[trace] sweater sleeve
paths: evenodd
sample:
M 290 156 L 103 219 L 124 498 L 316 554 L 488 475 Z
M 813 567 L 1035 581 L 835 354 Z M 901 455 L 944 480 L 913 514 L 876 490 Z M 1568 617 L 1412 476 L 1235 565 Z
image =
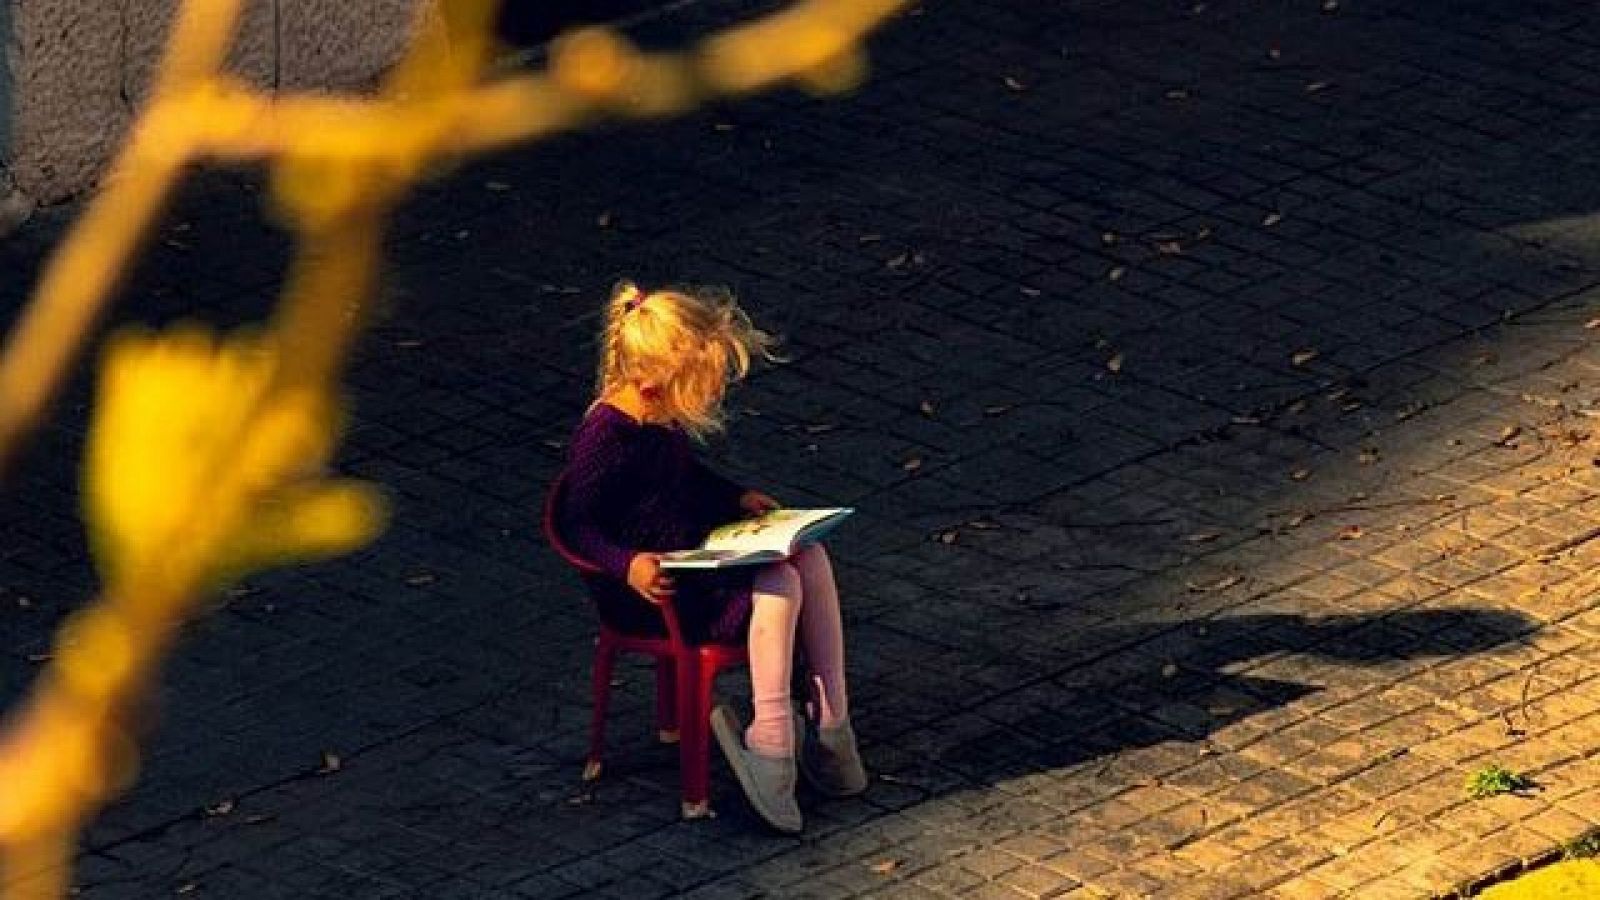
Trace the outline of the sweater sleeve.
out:
M 615 510 L 619 492 L 625 484 L 626 455 L 622 447 L 591 431 L 576 438 L 565 476 L 565 496 L 567 538 L 576 553 L 618 580 L 626 581 L 630 564 L 637 550 L 614 541 L 604 526 L 608 510 Z
M 736 518 L 742 514 L 739 502 L 746 489 L 711 469 L 696 456 L 692 456 L 691 477 L 695 490 L 704 496 L 706 507 L 718 512 L 720 518 L 729 519 Z

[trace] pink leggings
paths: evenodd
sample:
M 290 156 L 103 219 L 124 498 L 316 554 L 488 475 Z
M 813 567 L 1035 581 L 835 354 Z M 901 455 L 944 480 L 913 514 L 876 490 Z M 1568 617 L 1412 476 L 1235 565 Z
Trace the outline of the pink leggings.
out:
M 815 718 L 821 727 L 834 727 L 848 716 L 841 612 L 832 567 L 822 545 L 808 545 L 789 560 L 767 566 L 756 575 L 748 641 L 754 717 L 745 737 L 748 748 L 767 757 L 793 755 L 795 743 L 790 692 L 797 627 L 810 670 L 809 698 Z

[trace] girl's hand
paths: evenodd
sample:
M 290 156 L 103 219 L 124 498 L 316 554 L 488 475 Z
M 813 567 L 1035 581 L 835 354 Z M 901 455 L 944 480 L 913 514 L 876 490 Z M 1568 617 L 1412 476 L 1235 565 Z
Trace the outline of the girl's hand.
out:
M 747 515 L 756 516 L 780 508 L 780 504 L 773 498 L 761 492 L 753 490 L 746 490 L 739 499 L 739 506 Z
M 627 584 L 652 604 L 659 605 L 671 599 L 675 592 L 674 580 L 660 568 L 661 554 L 653 553 L 638 553 L 631 560 L 628 571 Z

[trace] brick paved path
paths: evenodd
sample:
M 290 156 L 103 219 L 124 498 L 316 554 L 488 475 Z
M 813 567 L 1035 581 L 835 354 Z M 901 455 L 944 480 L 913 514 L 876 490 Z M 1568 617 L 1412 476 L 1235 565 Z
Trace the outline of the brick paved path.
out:
M 390 486 L 398 519 L 380 543 L 355 558 L 253 580 L 195 625 L 170 669 L 140 785 L 88 834 L 79 877 L 85 897 L 756 897 L 1421 897 L 1542 853 L 1600 821 L 1600 619 L 1591 570 L 1600 557 L 1596 428 L 1600 178 L 1600 15 L 1568 2 L 1127 3 L 946 0 L 902 19 L 876 42 L 874 80 L 844 100 L 775 94 L 670 124 L 618 127 L 521 150 L 455 172 L 420 193 L 395 224 L 382 315 L 352 374 L 356 416 L 341 468 Z M 799 840 L 762 834 L 719 768 L 716 821 L 676 822 L 674 755 L 648 741 L 649 671 L 623 672 L 610 779 L 590 804 L 571 804 L 583 746 L 590 619 L 570 577 L 536 541 L 535 508 L 585 396 L 596 296 L 619 274 L 731 283 L 763 322 L 787 334 L 793 362 L 761 373 L 733 399 L 741 415 L 717 454 L 727 468 L 793 502 L 853 503 L 863 511 L 833 544 L 846 598 L 857 725 L 878 780 L 860 801 L 803 800 L 809 827 Z M 18 696 L 60 615 L 93 589 L 73 508 L 85 375 L 0 501 L 0 700 Z M 210 173 L 194 180 L 129 288 L 121 319 L 243 321 L 266 309 L 284 257 L 283 238 L 260 223 L 254 176 Z M 8 318 L 57 228 L 46 222 L 0 250 Z M 1463 781 L 1490 761 L 1533 775 L 1539 790 L 1468 802 Z M 737 0 L 712 0 L 645 27 L 662 41 L 750 10 Z

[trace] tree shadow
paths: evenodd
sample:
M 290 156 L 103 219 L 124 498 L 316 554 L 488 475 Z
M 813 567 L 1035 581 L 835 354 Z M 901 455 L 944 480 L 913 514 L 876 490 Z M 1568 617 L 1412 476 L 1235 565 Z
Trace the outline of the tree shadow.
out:
M 1279 656 L 1351 667 L 1480 654 L 1530 633 L 1539 623 L 1522 613 L 1489 609 L 1450 609 L 1371 614 L 1317 616 L 1260 614 L 1224 617 L 1175 628 L 1169 623 L 1147 632 L 1113 627 L 1087 636 L 1095 644 L 1129 649 L 1115 652 L 1102 666 L 1091 662 L 1001 693 L 894 740 L 901 748 L 916 748 L 923 762 L 900 757 L 910 768 L 948 769 L 968 787 L 988 786 L 1035 773 L 1072 767 L 1163 742 L 1205 743 L 1221 730 L 1321 692 L 1324 685 L 1233 671 L 1242 663 Z M 887 772 L 918 784 L 916 773 L 899 768 Z

